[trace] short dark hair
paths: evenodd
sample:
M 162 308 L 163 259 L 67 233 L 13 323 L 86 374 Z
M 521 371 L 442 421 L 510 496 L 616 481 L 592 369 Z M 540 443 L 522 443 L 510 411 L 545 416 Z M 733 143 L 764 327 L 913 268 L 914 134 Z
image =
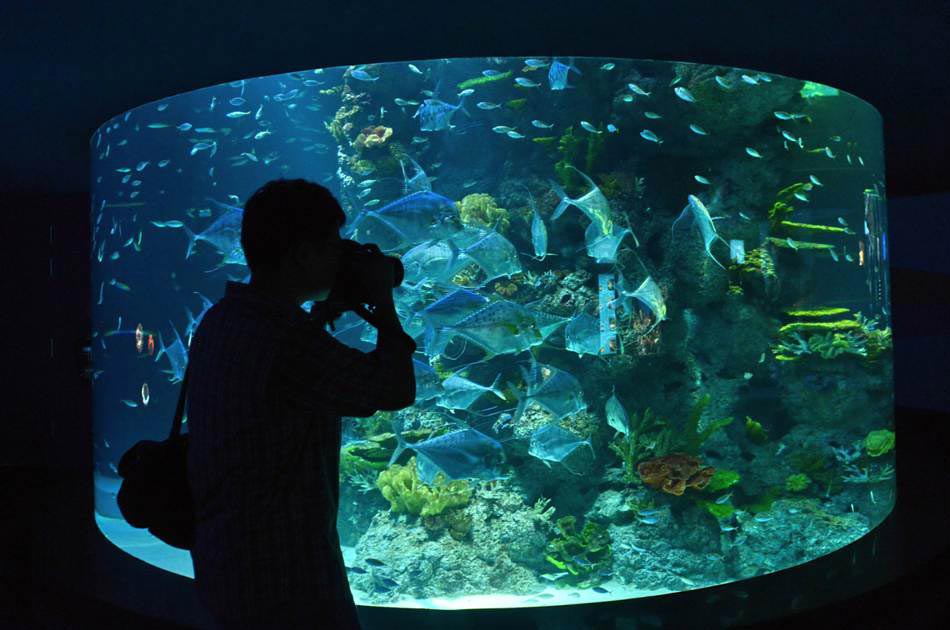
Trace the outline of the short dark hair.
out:
M 346 222 L 346 216 L 340 204 L 324 186 L 302 179 L 289 180 L 281 178 L 266 183 L 255 192 L 244 205 L 241 230 L 241 243 L 247 264 L 252 274 L 264 268 L 277 269 L 283 254 L 300 243 L 323 240 Z

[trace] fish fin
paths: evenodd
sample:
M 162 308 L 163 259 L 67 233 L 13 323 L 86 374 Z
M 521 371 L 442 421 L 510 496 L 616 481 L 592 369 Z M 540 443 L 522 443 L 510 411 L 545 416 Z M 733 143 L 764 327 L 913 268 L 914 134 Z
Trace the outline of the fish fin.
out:
M 685 216 L 686 216 L 691 207 L 687 204 L 681 213 L 671 226 L 671 244 L 674 237 L 674 230 L 677 223 Z
M 405 449 L 410 446 L 405 440 L 402 434 L 403 422 L 402 417 L 396 414 L 392 422 L 392 426 L 397 442 L 397 446 L 394 451 L 389 462 L 389 466 L 392 466 Z

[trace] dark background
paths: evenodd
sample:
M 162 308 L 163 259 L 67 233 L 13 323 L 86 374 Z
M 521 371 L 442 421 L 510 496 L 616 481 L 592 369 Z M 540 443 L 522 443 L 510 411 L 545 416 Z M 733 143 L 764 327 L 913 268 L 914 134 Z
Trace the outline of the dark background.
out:
M 681 60 L 743 67 L 817 81 L 851 92 L 878 108 L 884 120 L 898 419 L 899 510 L 904 513 L 905 577 L 873 593 L 794 619 L 796 625 L 833 620 L 875 627 L 936 627 L 946 614 L 941 598 L 949 594 L 946 572 L 948 408 L 946 333 L 950 307 L 950 189 L 947 160 L 950 8 L 946 2 L 569 2 L 556 0 L 523 2 L 264 2 L 18 2 L 0 2 L 0 196 L 3 214 L 2 377 L 5 393 L 0 462 L 0 627 L 146 627 L 141 620 L 93 598 L 92 448 L 89 385 L 81 377 L 80 351 L 89 328 L 89 139 L 96 127 L 113 115 L 158 98 L 235 79 L 327 66 L 443 57 L 580 55 Z

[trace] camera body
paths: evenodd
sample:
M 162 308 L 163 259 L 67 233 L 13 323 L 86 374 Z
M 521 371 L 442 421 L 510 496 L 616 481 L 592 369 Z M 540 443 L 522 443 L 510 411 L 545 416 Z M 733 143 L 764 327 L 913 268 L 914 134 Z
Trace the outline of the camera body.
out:
M 368 291 L 371 277 L 379 271 L 381 265 L 390 264 L 393 268 L 393 288 L 400 286 L 404 278 L 404 267 L 398 258 L 383 254 L 377 245 L 370 243 L 363 244 L 344 238 L 338 268 L 329 296 L 323 306 L 327 321 L 331 323 L 345 312 L 358 305 L 372 303 L 373 298 Z

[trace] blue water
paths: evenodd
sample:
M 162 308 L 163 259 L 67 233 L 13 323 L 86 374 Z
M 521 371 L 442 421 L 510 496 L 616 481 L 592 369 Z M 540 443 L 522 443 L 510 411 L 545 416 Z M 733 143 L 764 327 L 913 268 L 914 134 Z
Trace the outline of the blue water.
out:
M 827 86 L 752 70 L 657 61 L 567 57 L 448 59 L 317 69 L 226 83 L 141 106 L 107 121 L 92 137 L 93 337 L 96 475 L 107 486 L 121 454 L 136 441 L 167 436 L 193 330 L 229 280 L 249 280 L 238 234 L 243 202 L 268 179 L 302 177 L 328 186 L 348 213 L 343 234 L 403 258 L 407 280 L 394 294 L 404 328 L 417 339 L 417 402 L 411 409 L 345 421 L 339 527 L 357 603 L 428 607 L 537 606 L 651 595 L 744 579 L 800 564 L 844 546 L 880 523 L 893 506 L 895 489 L 885 189 L 880 116 L 868 103 Z M 348 314 L 335 323 L 338 339 L 371 350 L 375 333 Z M 99 515 L 118 516 L 109 492 L 100 492 L 95 503 Z

